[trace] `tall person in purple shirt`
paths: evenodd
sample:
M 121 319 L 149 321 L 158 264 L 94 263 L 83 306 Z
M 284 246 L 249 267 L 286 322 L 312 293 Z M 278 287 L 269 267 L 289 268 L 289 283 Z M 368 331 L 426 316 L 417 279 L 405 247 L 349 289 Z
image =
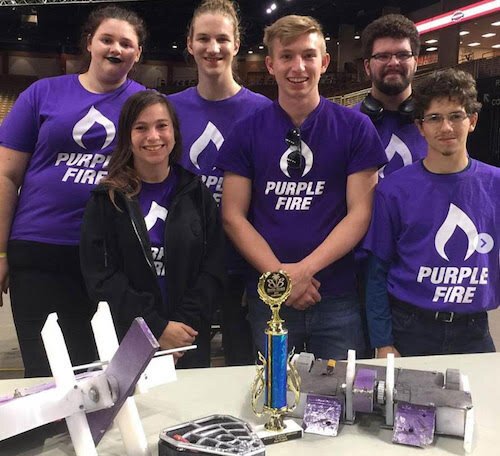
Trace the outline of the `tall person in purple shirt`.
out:
M 345 358 L 349 348 L 357 349 L 361 356 L 365 352 L 359 306 L 355 293 L 355 274 L 352 250 L 365 233 L 369 223 L 373 190 L 377 181 L 377 168 L 386 162 L 384 151 L 374 127 L 366 116 L 328 101 L 319 95 L 318 84 L 330 61 L 320 24 L 314 18 L 303 16 L 284 16 L 265 29 L 264 41 L 268 49 L 266 60 L 268 71 L 275 77 L 278 87 L 278 100 L 237 125 L 222 149 L 217 165 L 225 171 L 222 210 L 226 232 L 252 267 L 247 276 L 247 292 L 249 296 L 249 316 L 257 349 L 264 351 L 264 329 L 270 317 L 270 308 L 257 298 L 257 279 L 262 272 L 283 269 L 290 274 L 293 286 L 292 293 L 281 312 L 289 331 L 289 345 L 299 351 L 307 350 L 322 358 Z
M 93 10 L 83 28 L 82 43 L 90 58 L 88 69 L 80 75 L 67 75 L 39 80 L 21 94 L 0 129 L 0 289 L 5 292 L 10 287 L 12 309 L 25 370 L 26 377 L 50 375 L 50 371 L 40 335 L 41 329 L 49 313 L 56 312 L 74 365 L 93 361 L 97 355 L 89 320 L 96 308 L 88 297 L 80 271 L 78 247 L 81 219 L 90 191 L 107 172 L 106 168 L 116 138 L 116 127 L 121 106 L 130 95 L 144 88 L 126 77 L 140 57 L 146 36 L 145 24 L 134 12 L 113 6 Z
M 216 201 L 220 203 L 222 193 L 223 173 L 214 166 L 219 150 L 229 135 L 235 123 L 265 106 L 271 104 L 270 100 L 243 87 L 236 81 L 233 67 L 240 44 L 240 22 L 234 3 L 229 0 L 205 0 L 196 9 L 188 29 L 187 50 L 195 62 L 198 74 L 198 83 L 196 87 L 189 88 L 168 98 L 174 104 L 180 120 L 183 140 L 183 153 L 179 164 L 196 174 L 200 175 Z M 253 363 L 253 352 L 250 328 L 246 318 L 248 308 L 244 296 L 244 262 L 231 244 L 227 241 L 226 254 L 226 263 L 228 275 L 224 295 L 222 299 L 222 327 L 224 352 L 226 365 L 238 365 Z
M 379 358 L 390 352 L 403 356 L 487 352 L 496 350 L 489 332 L 487 311 L 500 306 L 500 224 L 500 169 L 481 163 L 469 157 L 466 146 L 467 137 L 475 128 L 480 107 L 473 77 L 469 74 L 453 68 L 432 73 L 415 90 L 416 124 L 429 145 L 425 158 L 385 178 L 377 187 L 372 221 L 364 245 L 370 252 L 366 300 L 370 338 Z

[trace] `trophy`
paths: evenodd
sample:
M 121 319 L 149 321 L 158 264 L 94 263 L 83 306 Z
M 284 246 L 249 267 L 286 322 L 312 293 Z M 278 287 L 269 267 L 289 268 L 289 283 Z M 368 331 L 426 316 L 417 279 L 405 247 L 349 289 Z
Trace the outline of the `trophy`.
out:
M 296 407 L 300 396 L 300 377 L 295 367 L 291 362 L 293 350 L 289 355 L 287 349 L 288 331 L 283 325 L 284 321 L 279 317 L 279 310 L 290 294 L 292 285 L 290 278 L 286 272 L 280 270 L 276 272 L 266 272 L 260 278 L 258 284 L 258 293 L 262 301 L 270 307 L 272 315 L 265 330 L 266 338 L 265 353 L 257 353 L 261 364 L 257 366 L 258 371 L 252 387 L 252 407 L 255 414 L 259 417 L 265 414 L 270 416 L 268 422 L 264 425 L 265 431 L 257 433 L 265 443 L 272 443 L 302 437 L 302 428 L 291 420 L 284 421 L 283 417 L 285 413 L 290 412 Z M 294 395 L 294 402 L 290 407 L 287 403 L 287 386 Z M 264 394 L 264 404 L 261 410 L 258 410 L 258 401 Z

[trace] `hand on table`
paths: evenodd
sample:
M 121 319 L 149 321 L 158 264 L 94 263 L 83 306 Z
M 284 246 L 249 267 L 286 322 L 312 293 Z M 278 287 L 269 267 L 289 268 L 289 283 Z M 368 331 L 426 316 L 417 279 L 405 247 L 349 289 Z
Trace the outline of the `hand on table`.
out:
M 395 357 L 401 357 L 401 356 L 397 349 L 393 346 L 383 346 L 385 347 L 380 347 L 376 349 L 376 358 L 387 358 L 387 354 L 392 353 L 393 353 Z

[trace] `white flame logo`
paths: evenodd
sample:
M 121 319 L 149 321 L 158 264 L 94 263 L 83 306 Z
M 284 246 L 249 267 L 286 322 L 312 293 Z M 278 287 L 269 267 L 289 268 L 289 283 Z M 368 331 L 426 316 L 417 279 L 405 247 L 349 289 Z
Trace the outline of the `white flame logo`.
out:
M 158 219 L 165 221 L 168 214 L 168 210 L 158 204 L 154 201 L 152 201 L 151 206 L 147 215 L 144 219 L 146 224 L 147 230 L 149 231 L 153 228 L 156 223 Z
M 444 250 L 446 244 L 449 240 L 457 227 L 462 229 L 466 235 L 468 240 L 468 246 L 464 261 L 468 259 L 475 252 L 478 245 L 479 237 L 477 229 L 472 221 L 466 213 L 452 203 L 450 203 L 449 211 L 445 220 L 437 232 L 435 238 L 435 244 L 436 250 L 441 257 L 449 262 L 449 259 Z
M 213 123 L 209 121 L 205 129 L 198 139 L 191 146 L 189 154 L 191 161 L 196 168 L 201 169 L 198 163 L 198 159 L 201 154 L 206 148 L 210 142 L 213 142 L 218 152 L 224 141 L 224 138 L 220 132 L 217 128 Z
M 116 133 L 116 129 L 114 124 L 93 106 L 92 105 L 87 114 L 79 121 L 75 125 L 72 133 L 74 141 L 85 150 L 86 148 L 82 140 L 84 134 L 88 132 L 95 123 L 102 125 L 105 129 L 106 133 L 106 139 L 101 149 L 101 150 L 109 146 L 115 137 Z
M 313 163 L 313 154 L 311 150 L 307 144 L 303 141 L 301 141 L 301 152 L 305 162 L 304 172 L 303 170 L 302 177 L 304 177 L 311 170 Z M 288 169 L 288 163 L 287 159 L 289 154 L 292 152 L 292 148 L 288 148 L 281 157 L 280 162 L 280 168 L 283 173 L 290 178 L 290 175 Z
M 396 135 L 392 134 L 390 141 L 385 150 L 388 161 L 389 163 L 396 154 L 400 156 L 403 161 L 403 166 L 409 166 L 412 162 L 412 156 L 410 151 L 407 145 Z M 380 178 L 384 178 L 384 170 L 387 165 L 384 165 L 379 171 Z

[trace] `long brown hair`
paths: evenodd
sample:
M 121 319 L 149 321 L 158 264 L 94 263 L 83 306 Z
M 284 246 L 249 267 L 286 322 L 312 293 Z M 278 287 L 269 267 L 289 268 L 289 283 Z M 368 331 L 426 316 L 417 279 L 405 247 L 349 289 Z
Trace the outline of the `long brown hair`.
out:
M 169 157 L 169 164 L 176 163 L 180 158 L 182 151 L 182 141 L 180 131 L 178 118 L 173 107 L 166 97 L 159 93 L 153 90 L 146 90 L 135 93 L 127 100 L 121 110 L 118 127 L 117 138 L 117 144 L 113 151 L 109 164 L 109 168 L 108 175 L 102 180 L 102 184 L 107 187 L 110 198 L 115 206 L 115 192 L 118 191 L 130 198 L 138 194 L 141 189 L 141 180 L 134 166 L 131 138 L 132 128 L 137 119 L 144 110 L 150 106 L 157 104 L 164 105 L 171 118 L 174 135 L 175 144 Z

